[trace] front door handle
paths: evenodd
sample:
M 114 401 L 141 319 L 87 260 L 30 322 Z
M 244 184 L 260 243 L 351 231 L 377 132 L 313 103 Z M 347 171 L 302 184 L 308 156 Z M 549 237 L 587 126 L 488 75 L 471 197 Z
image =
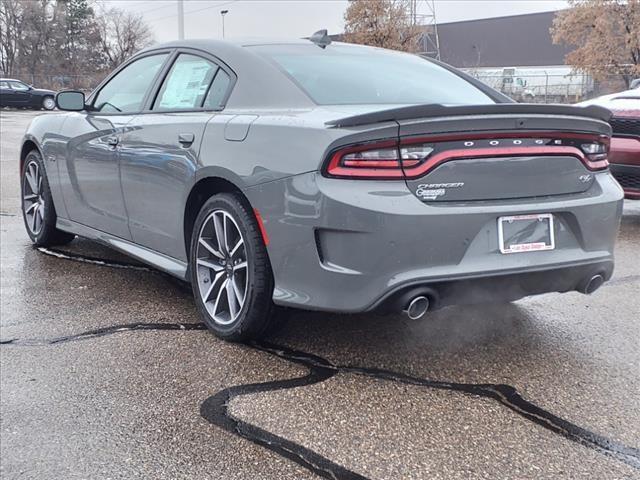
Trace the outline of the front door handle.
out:
M 114 147 L 118 145 L 119 142 L 119 138 L 116 136 L 111 136 L 107 138 L 107 144 Z
M 190 146 L 194 141 L 195 137 L 193 133 L 181 133 L 183 134 L 179 134 L 178 141 L 182 146 Z

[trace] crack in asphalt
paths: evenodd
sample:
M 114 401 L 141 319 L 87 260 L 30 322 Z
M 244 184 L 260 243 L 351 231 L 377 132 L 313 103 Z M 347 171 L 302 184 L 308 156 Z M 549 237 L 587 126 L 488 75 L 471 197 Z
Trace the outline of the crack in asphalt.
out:
M 0 345 L 35 346 L 52 345 L 74 341 L 90 339 L 109 335 L 120 332 L 144 330 L 180 330 L 184 331 L 191 330 L 206 330 L 205 323 L 147 323 L 140 322 L 136 323 L 117 325 L 86 331 L 78 334 L 56 337 L 49 339 L 16 339 L 0 340 Z
M 302 377 L 233 386 L 222 390 L 205 400 L 201 406 L 200 413 L 209 422 L 233 434 L 270 450 L 298 464 L 322 477 L 337 480 L 351 480 L 368 478 L 334 462 L 312 450 L 231 415 L 228 410 L 230 402 L 236 397 L 246 395 L 303 387 L 323 382 L 340 373 L 360 375 L 381 380 L 461 393 L 474 396 L 493 399 L 526 419 L 554 433 L 620 461 L 640 471 L 640 449 L 630 447 L 581 427 L 546 410 L 523 398 L 513 386 L 502 384 L 480 383 L 459 383 L 428 379 L 383 369 L 348 365 L 336 365 L 320 356 L 264 341 L 255 341 L 246 344 L 246 346 L 307 368 L 310 372 Z M 157 330 L 206 330 L 204 323 L 132 323 L 91 330 L 78 334 L 47 339 L 24 340 L 16 339 L 0 341 L 1 345 L 50 345 L 99 337 L 126 331 Z M 127 264 L 111 262 L 87 257 L 85 263 L 93 263 L 103 266 L 117 266 L 124 269 Z M 47 249 L 39 249 L 42 253 L 72 260 L 84 258 L 76 255 L 63 254 Z
M 460 383 L 426 379 L 384 369 L 344 365 L 335 365 L 321 357 L 287 347 L 266 342 L 252 342 L 249 346 L 291 362 L 305 366 L 310 370 L 310 374 L 304 377 L 283 381 L 277 381 L 233 387 L 222 391 L 206 400 L 201 407 L 201 414 L 214 424 L 219 425 L 230 418 L 241 430 L 246 425 L 253 426 L 231 416 L 227 411 L 227 405 L 235 396 L 305 386 L 324 381 L 339 373 L 354 374 L 381 380 L 456 392 L 493 399 L 525 418 L 547 429 L 568 439 L 621 461 L 640 471 L 640 449 L 627 446 L 574 424 L 524 399 L 513 386 L 504 384 Z M 268 440 L 285 440 L 259 428 L 253 435 L 253 440 L 260 444 Z M 339 479 L 366 478 L 350 472 L 344 476 L 333 470 L 333 476 L 326 477 Z M 301 446 L 300 452 L 317 454 Z

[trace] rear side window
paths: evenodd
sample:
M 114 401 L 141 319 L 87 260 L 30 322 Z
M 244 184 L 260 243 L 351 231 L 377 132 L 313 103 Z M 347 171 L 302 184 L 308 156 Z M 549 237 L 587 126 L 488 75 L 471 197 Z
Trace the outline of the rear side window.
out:
M 485 104 L 495 103 L 491 98 L 469 82 L 447 69 L 416 55 L 382 49 L 342 44 L 332 44 L 323 49 L 310 43 L 309 45 L 266 45 L 250 47 L 277 64 L 283 70 L 318 104 L 325 105 L 360 104 L 431 104 L 454 105 Z
M 14 81 L 10 82 L 9 82 L 13 90 L 20 91 L 28 91 L 29 89 L 29 87 L 23 83 Z
M 167 57 L 167 54 L 158 54 L 141 58 L 131 63 L 114 76 L 100 91 L 93 102 L 94 110 L 107 113 L 136 112 L 141 110 L 146 94 Z
M 232 79 L 229 76 L 224 70 L 220 69 L 216 75 L 206 98 L 204 105 L 206 109 L 217 109 L 222 108 Z
M 219 69 L 217 65 L 203 58 L 188 54 L 180 54 L 172 66 L 160 89 L 153 107 L 154 110 L 176 110 L 201 108 L 210 86 Z

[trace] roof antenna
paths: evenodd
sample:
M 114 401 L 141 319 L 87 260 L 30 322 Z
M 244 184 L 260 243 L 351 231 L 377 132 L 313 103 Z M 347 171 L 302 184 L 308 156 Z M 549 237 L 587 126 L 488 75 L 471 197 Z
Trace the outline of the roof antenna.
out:
M 314 33 L 309 39 L 309 40 L 323 49 L 332 42 L 331 38 L 328 36 L 327 29 L 323 29 Z

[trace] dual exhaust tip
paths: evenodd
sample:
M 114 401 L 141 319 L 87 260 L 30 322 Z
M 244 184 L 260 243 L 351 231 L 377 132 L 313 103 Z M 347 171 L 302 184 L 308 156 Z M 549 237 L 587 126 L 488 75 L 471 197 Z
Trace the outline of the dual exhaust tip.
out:
M 417 320 L 423 317 L 427 312 L 431 306 L 431 302 L 428 296 L 424 295 L 416 295 L 408 302 L 402 312 L 411 320 Z M 600 273 L 598 273 L 583 281 L 581 285 L 578 289 L 581 293 L 588 294 L 592 294 L 602 286 L 605 280 L 604 275 Z

